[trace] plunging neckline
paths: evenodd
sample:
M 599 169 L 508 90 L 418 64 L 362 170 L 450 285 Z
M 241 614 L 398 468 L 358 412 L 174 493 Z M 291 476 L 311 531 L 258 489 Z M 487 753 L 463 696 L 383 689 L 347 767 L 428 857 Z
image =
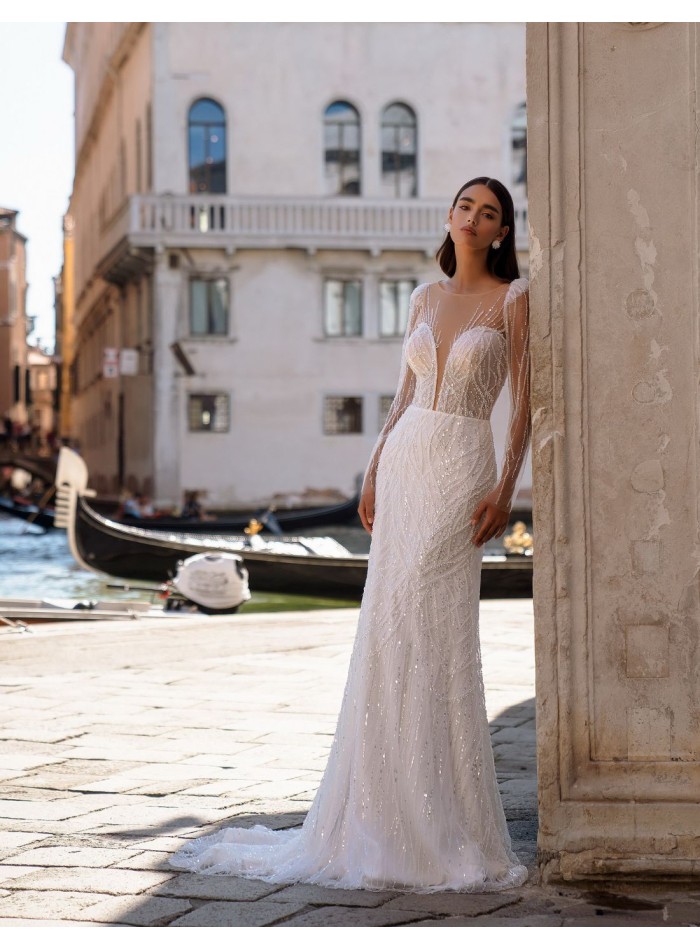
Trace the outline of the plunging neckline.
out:
M 476 330 L 483 330 L 489 332 L 495 333 L 505 342 L 505 335 L 494 328 L 481 325 L 477 325 L 467 328 L 456 335 L 451 343 L 446 357 L 442 375 L 438 386 L 438 346 L 430 324 L 422 320 L 415 328 L 417 331 L 420 326 L 425 326 L 429 332 L 432 345 L 432 351 L 434 359 L 434 380 L 433 393 L 431 405 L 432 411 L 437 411 L 437 407 L 439 403 L 443 385 L 452 353 L 456 344 L 463 336 Z
M 451 341 L 447 352 L 442 370 L 442 374 L 439 379 L 439 346 L 431 325 L 427 321 L 423 321 L 430 332 L 434 362 L 434 381 L 433 396 L 431 404 L 432 411 L 436 411 L 440 401 L 444 380 L 448 370 L 452 353 L 456 343 L 463 337 L 474 330 L 485 330 L 496 333 L 505 343 L 505 334 L 496 328 L 480 324 L 475 324 L 457 333 Z M 447 296 L 471 296 L 469 295 L 454 295 L 440 287 L 439 281 L 436 286 Z M 507 288 L 500 302 L 500 308 L 502 312 L 508 292 Z M 429 307 L 429 293 L 432 285 L 427 284 L 427 302 Z M 509 288 L 512 284 L 508 283 L 504 287 Z

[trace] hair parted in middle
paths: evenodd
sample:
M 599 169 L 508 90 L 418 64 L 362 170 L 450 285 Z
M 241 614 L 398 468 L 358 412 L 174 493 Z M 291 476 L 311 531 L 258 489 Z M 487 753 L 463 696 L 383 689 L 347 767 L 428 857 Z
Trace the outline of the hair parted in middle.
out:
M 508 226 L 509 230 L 498 249 L 490 247 L 487 256 L 487 267 L 490 273 L 500 278 L 511 281 L 519 277 L 520 273 L 515 248 L 515 217 L 513 200 L 509 191 L 499 180 L 482 175 L 468 181 L 458 190 L 451 207 L 455 208 L 462 193 L 474 184 L 483 184 L 491 190 L 499 201 L 502 211 L 501 226 Z M 456 270 L 456 260 L 455 245 L 449 232 L 436 254 L 436 259 L 445 275 L 452 277 Z

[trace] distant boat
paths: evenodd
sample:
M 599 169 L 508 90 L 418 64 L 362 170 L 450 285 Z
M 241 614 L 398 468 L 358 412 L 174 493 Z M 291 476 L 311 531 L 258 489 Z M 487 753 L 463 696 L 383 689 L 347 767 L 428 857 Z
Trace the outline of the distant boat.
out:
M 120 524 L 146 528 L 153 531 L 183 532 L 212 535 L 242 533 L 252 518 L 261 519 L 270 511 L 261 508 L 224 517 L 216 517 L 212 520 L 194 519 L 186 519 L 170 516 L 150 518 L 141 518 L 130 516 L 108 516 L 106 510 L 108 506 L 96 500 L 92 507 L 101 514 Z M 276 524 L 283 531 L 296 531 L 332 525 L 344 524 L 358 517 L 360 497 L 357 495 L 348 500 L 330 505 L 305 508 L 283 509 L 273 508 L 268 530 L 275 532 Z
M 41 508 L 31 503 L 21 503 L 11 498 L 4 496 L 0 496 L 0 512 L 27 522 L 32 523 L 46 529 L 54 528 L 54 519 L 55 511 L 53 507 Z

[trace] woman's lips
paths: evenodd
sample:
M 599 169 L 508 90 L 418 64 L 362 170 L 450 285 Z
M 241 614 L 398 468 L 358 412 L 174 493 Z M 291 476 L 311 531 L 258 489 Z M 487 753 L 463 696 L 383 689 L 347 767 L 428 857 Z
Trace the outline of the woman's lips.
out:
M 466 233 L 476 234 L 476 233 L 473 229 L 464 227 L 466 228 L 462 228 L 462 230 L 468 232 Z

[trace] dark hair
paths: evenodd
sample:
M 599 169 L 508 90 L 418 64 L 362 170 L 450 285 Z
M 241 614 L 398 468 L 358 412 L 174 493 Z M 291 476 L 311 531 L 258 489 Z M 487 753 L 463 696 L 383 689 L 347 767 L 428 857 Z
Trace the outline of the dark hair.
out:
M 490 188 L 499 200 L 502 211 L 502 226 L 508 226 L 509 230 L 498 249 L 489 246 L 487 257 L 487 268 L 491 274 L 512 281 L 520 276 L 519 268 L 515 248 L 515 217 L 512 196 L 506 187 L 496 179 L 483 176 L 469 180 L 458 191 L 451 206 L 455 208 L 459 198 L 465 189 L 475 184 L 482 184 Z M 436 259 L 444 273 L 451 277 L 456 272 L 456 258 L 454 242 L 449 232 L 436 254 Z

